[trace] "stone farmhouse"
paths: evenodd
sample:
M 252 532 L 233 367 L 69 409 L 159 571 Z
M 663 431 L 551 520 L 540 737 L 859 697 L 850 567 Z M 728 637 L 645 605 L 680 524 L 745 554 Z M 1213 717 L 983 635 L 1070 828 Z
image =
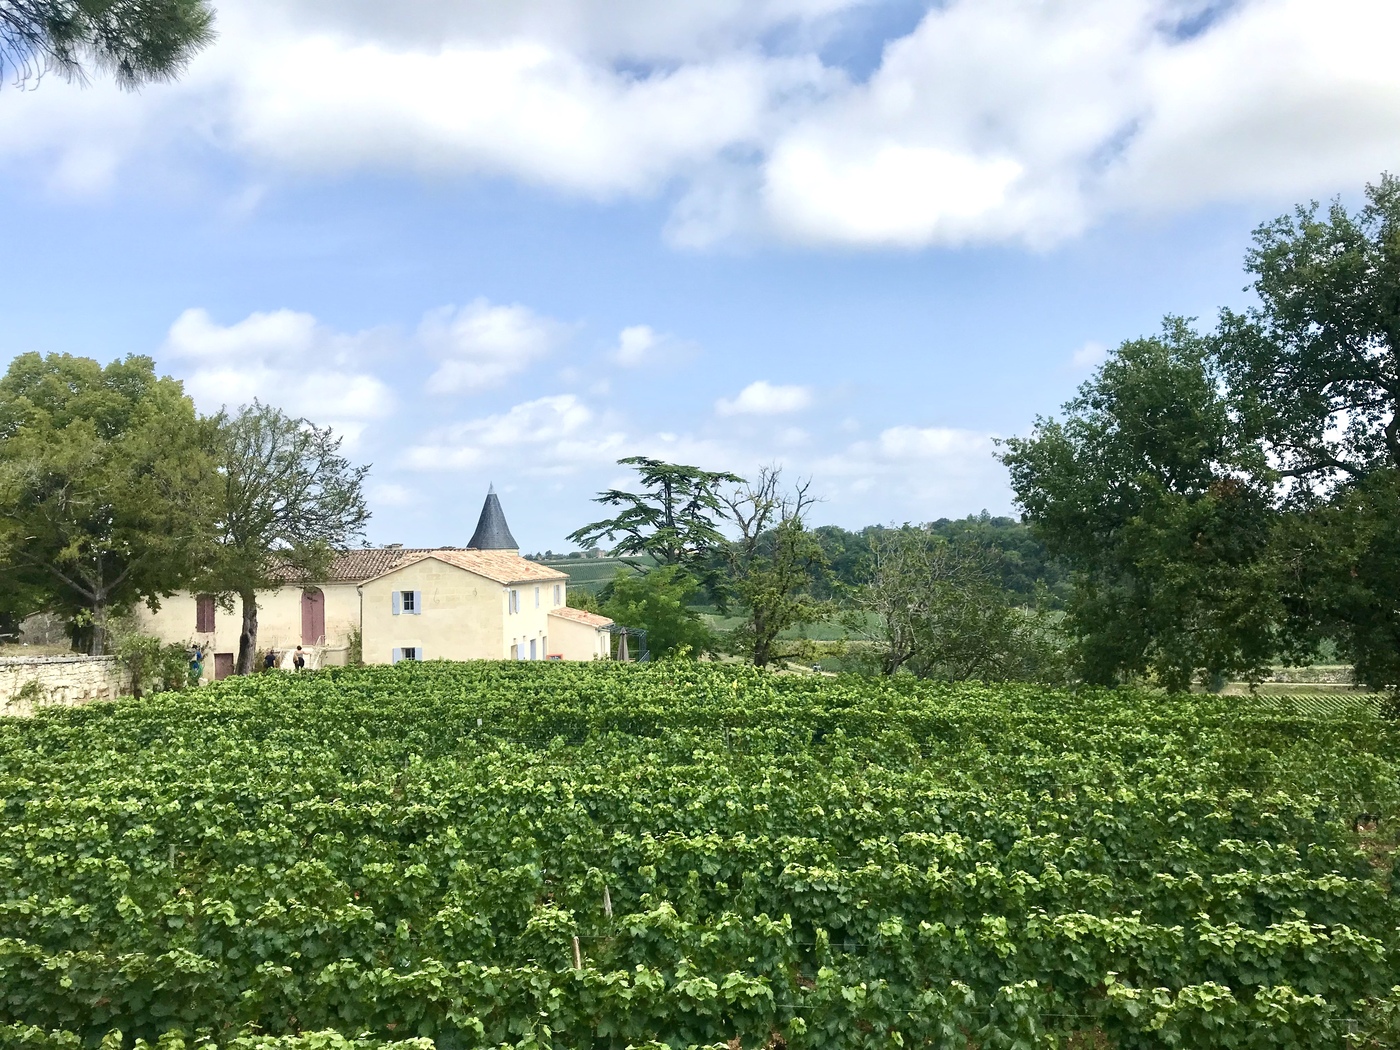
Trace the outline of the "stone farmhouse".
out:
M 346 662 L 353 631 L 359 630 L 362 659 L 367 665 L 429 659 L 590 660 L 611 658 L 613 620 L 566 606 L 567 574 L 521 557 L 494 490 L 487 495 L 475 532 L 466 548 L 409 549 L 396 546 L 339 551 L 324 579 L 312 584 L 294 583 L 258 592 L 258 649 L 275 653 L 280 666 L 291 667 L 291 652 L 300 644 L 311 668 Z M 140 610 L 144 629 L 166 641 L 201 645 L 206 655 L 206 677 L 221 678 L 233 672 L 241 627 L 241 613 L 219 608 L 214 596 L 179 592 L 162 601 L 159 611 Z

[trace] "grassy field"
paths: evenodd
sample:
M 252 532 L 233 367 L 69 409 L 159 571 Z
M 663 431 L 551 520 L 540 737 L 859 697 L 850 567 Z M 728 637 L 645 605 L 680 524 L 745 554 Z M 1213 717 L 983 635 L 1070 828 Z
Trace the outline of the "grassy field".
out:
M 595 594 L 607 583 L 614 579 L 619 569 L 630 569 L 621 559 L 609 558 L 585 558 L 571 559 L 542 559 L 540 564 L 566 572 L 569 576 L 568 587 L 588 591 Z

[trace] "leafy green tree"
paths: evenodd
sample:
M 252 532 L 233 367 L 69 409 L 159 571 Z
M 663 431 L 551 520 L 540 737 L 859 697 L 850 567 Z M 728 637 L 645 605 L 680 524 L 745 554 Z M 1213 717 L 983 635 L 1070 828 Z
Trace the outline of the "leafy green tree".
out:
M 879 672 L 890 676 L 903 668 L 919 676 L 939 679 L 997 681 L 1028 680 L 1063 681 L 1065 662 L 1058 633 L 1047 614 L 1016 607 L 1013 594 L 1002 586 L 994 555 L 971 540 L 950 541 L 927 527 L 906 526 L 871 532 L 865 583 L 855 593 L 856 615 L 846 617 L 852 634 L 870 640 Z
M 600 608 L 597 596 L 587 589 L 580 587 L 569 587 L 566 591 L 566 606 L 589 612 L 598 613 Z
M 749 656 L 757 667 L 765 667 L 778 656 L 776 642 L 781 631 L 825 620 L 832 608 L 813 593 L 828 572 L 825 557 L 818 539 L 806 528 L 805 519 L 816 499 L 809 495 L 809 481 L 800 482 L 790 493 L 782 489 L 781 468 L 764 467 L 755 483 L 743 482 L 722 497 L 729 521 L 735 526 L 739 536 L 723 548 L 728 570 L 725 585 L 743 611 L 744 621 L 733 633 L 732 642 L 737 650 Z
M 718 640 L 699 613 L 689 604 L 700 588 L 698 582 L 677 565 L 665 565 L 642 574 L 621 569 L 611 584 L 611 595 L 598 611 L 620 624 L 646 630 L 648 649 L 655 658 L 686 652 L 697 655 L 718 650 Z
M 614 554 L 633 558 L 648 557 L 661 564 L 682 567 L 704 582 L 712 582 L 711 555 L 726 544 L 717 522 L 725 511 L 719 492 L 721 485 L 741 483 L 742 479 L 731 473 L 705 471 L 693 466 L 673 464 L 642 456 L 620 459 L 617 463 L 637 469 L 640 492 L 611 489 L 598 494 L 594 502 L 621 509 L 614 517 L 590 523 L 570 534 L 569 540 L 588 550 L 604 540 L 615 544 Z
M 87 81 L 86 65 L 112 75 L 123 88 L 135 88 L 147 82 L 173 79 L 183 72 L 192 56 L 214 39 L 214 12 L 207 0 L 0 0 L 0 76 L 15 76 L 22 80 L 37 77 L 50 68 L 66 78 Z
M 1019 503 L 1049 551 L 1076 571 L 1068 624 L 1078 639 L 1083 675 L 1092 683 L 1107 683 L 1149 673 L 1170 689 L 1186 689 L 1195 678 L 1235 674 L 1256 678 L 1277 650 L 1276 625 L 1282 613 L 1276 562 L 1271 553 L 1273 515 L 1269 464 L 1231 406 L 1209 344 L 1180 319 L 1168 319 L 1161 337 L 1125 342 L 1066 406 L 1064 421 L 1039 419 L 1032 437 L 1007 441 L 1003 458 Z
M 1400 179 L 1387 175 L 1366 190 L 1366 204 L 1354 215 L 1336 201 L 1323 214 L 1315 203 L 1258 228 L 1246 263 L 1259 304 L 1243 314 L 1224 311 L 1213 346 L 1241 422 L 1257 435 L 1283 483 L 1278 501 L 1289 517 L 1282 531 L 1286 602 L 1293 637 L 1331 636 L 1353 664 L 1361 682 L 1400 690 L 1400 586 L 1394 545 L 1400 528 L 1400 306 Z
M 1051 557 L 1028 524 L 1009 517 L 990 515 L 986 511 L 959 519 L 942 518 L 921 526 L 930 534 L 960 544 L 972 543 L 985 552 L 1005 588 L 1022 604 L 1047 601 L 1056 606 L 1062 605 L 1070 591 L 1067 568 Z M 856 531 L 849 531 L 835 525 L 824 525 L 813 530 L 829 563 L 832 589 L 822 597 L 836 597 L 840 592 L 858 589 L 866 580 L 872 545 L 887 528 L 878 524 Z
M 230 418 L 222 417 L 218 457 L 221 479 L 217 500 L 219 556 L 207 584 L 210 591 L 239 598 L 242 618 L 236 673 L 250 674 L 257 646 L 258 616 L 257 591 L 299 581 L 310 582 L 323 575 L 334 550 L 360 537 L 370 516 L 361 487 L 370 467 L 353 465 L 339 453 L 342 440 L 330 431 L 256 401 Z
M 0 556 L 6 560 L 7 591 L 29 605 L 39 602 L 87 625 L 90 653 L 105 652 L 108 620 L 145 601 L 153 606 L 198 574 L 208 556 L 211 533 L 214 466 L 209 451 L 213 443 L 213 425 L 200 418 L 177 380 L 156 377 L 152 359 L 132 356 L 104 367 L 92 359 L 62 355 L 24 354 L 14 359 L 0 385 Z

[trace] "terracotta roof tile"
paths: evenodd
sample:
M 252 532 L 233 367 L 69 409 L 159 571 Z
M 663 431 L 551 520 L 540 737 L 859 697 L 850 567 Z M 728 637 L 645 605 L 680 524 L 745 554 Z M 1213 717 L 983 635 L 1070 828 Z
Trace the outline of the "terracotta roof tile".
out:
M 504 583 L 568 580 L 568 574 L 528 560 L 512 551 L 451 548 L 365 548 L 337 551 L 326 574 L 315 582 L 322 583 L 360 583 L 383 575 L 395 569 L 430 555 L 497 582 Z M 278 574 L 289 583 L 296 579 L 292 572 Z
M 550 611 L 549 615 L 556 616 L 590 626 L 601 627 L 612 625 L 614 621 L 607 617 L 583 610 L 570 607 L 561 607 Z
M 441 549 L 405 551 L 405 556 L 376 575 L 382 575 L 429 557 L 435 558 L 502 584 L 543 581 L 554 582 L 568 580 L 567 574 L 529 560 L 512 551 L 446 548 Z

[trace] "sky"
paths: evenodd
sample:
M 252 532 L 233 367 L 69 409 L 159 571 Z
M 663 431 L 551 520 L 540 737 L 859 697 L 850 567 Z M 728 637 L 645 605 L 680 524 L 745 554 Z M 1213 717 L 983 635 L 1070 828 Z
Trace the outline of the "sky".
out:
M 567 533 L 602 514 L 591 495 L 629 479 L 618 458 L 642 454 L 746 475 L 773 464 L 823 497 L 813 521 L 848 526 L 1016 511 L 994 443 L 1057 411 L 1114 345 L 1155 331 L 1168 313 L 1212 320 L 1219 307 L 1248 305 L 1243 259 L 1254 227 L 1310 199 L 1358 201 L 1367 182 L 1400 167 L 1400 3 L 1382 0 L 517 0 L 216 0 L 218 39 L 177 82 L 126 93 L 99 79 L 79 86 L 56 77 L 0 87 L 0 217 L 9 259 L 0 289 L 0 366 L 23 351 L 150 356 L 209 412 L 259 399 L 337 430 L 351 459 L 370 463 L 371 543 L 464 545 L 492 482 L 524 550 L 568 549 Z

